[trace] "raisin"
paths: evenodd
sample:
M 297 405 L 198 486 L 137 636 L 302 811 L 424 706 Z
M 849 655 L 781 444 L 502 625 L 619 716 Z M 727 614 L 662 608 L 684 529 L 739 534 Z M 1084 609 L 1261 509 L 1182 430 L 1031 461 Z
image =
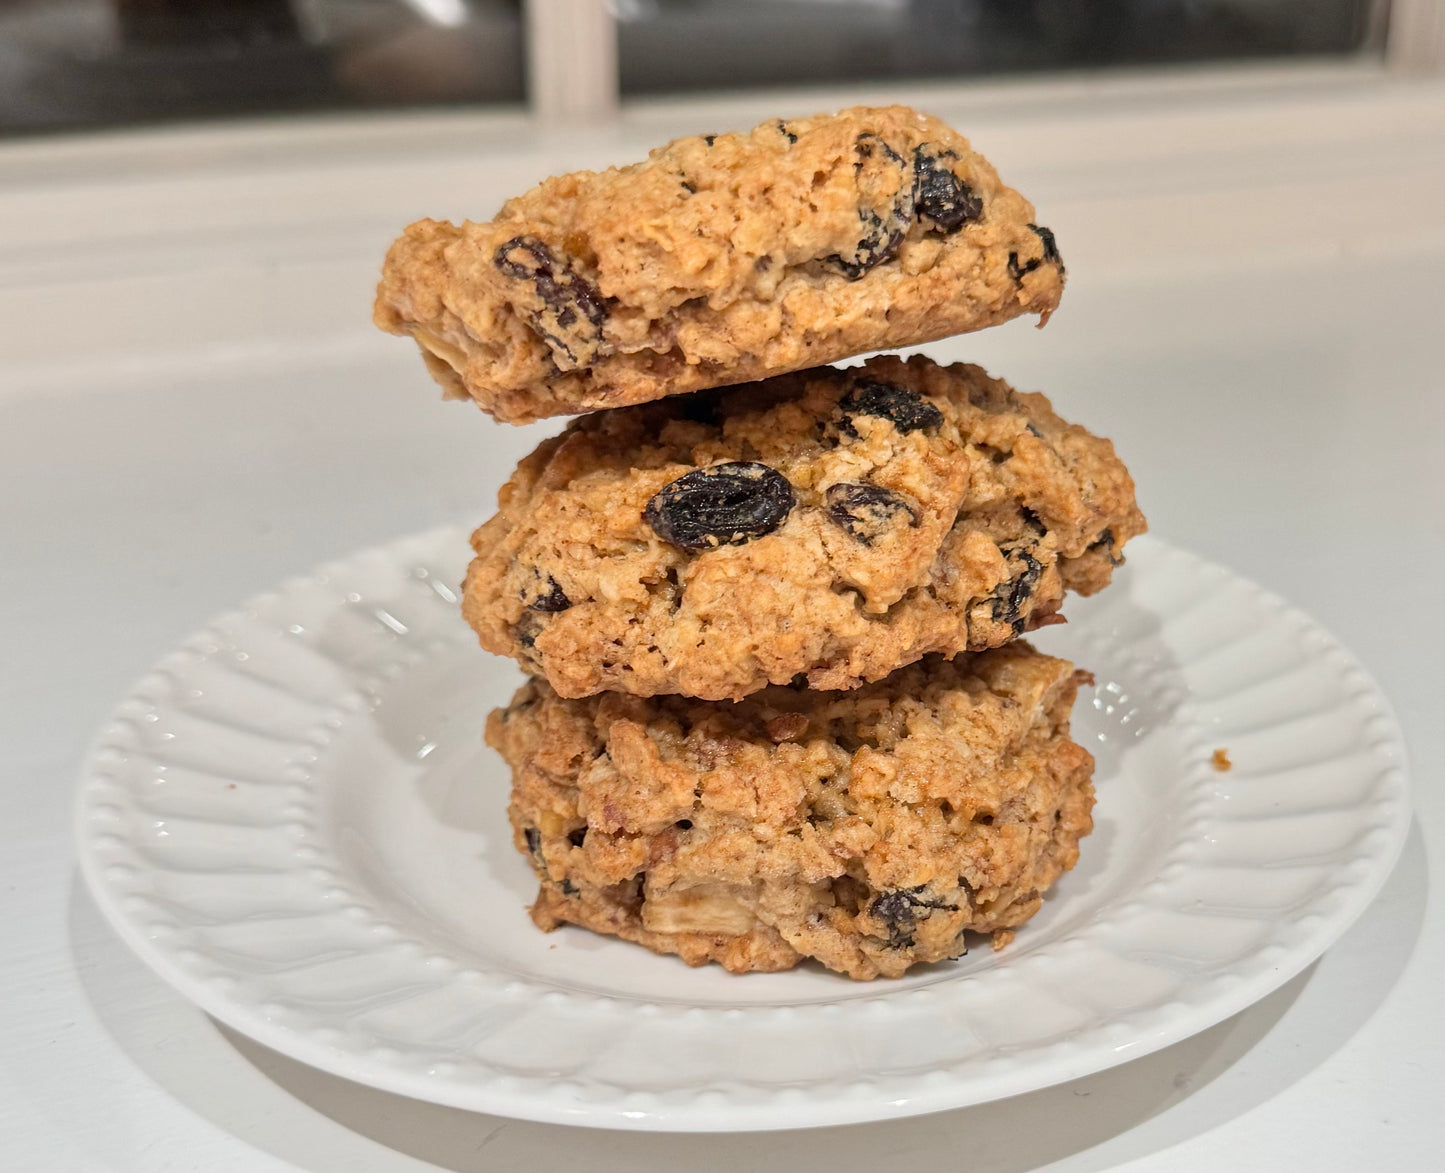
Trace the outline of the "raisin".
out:
M 1028 227 L 1038 235 L 1043 245 L 1044 251 L 1044 260 L 1057 264 L 1063 273 L 1064 267 L 1054 234 L 1049 228 L 1029 223 Z
M 788 478 L 766 465 L 754 462 L 730 462 L 692 471 L 665 486 L 649 501 L 643 517 L 661 539 L 683 549 L 698 550 L 745 543 L 779 529 L 797 501 Z
M 888 929 L 888 948 L 903 948 L 913 945 L 912 928 L 918 920 L 927 918 L 931 911 L 940 909 L 954 911 L 958 906 L 939 899 L 927 899 L 921 895 L 928 885 L 920 885 L 913 888 L 888 891 L 877 896 L 869 907 L 869 914 Z
M 528 236 L 518 236 L 499 246 L 494 257 L 495 266 L 507 277 L 531 283 L 542 307 L 524 309 L 530 326 L 544 339 L 559 370 L 570 371 L 588 367 L 600 354 L 602 346 L 602 327 L 608 315 L 603 298 L 593 285 L 573 270 L 565 259 L 559 259 L 541 240 Z
M 869 161 L 879 155 L 893 164 L 902 167 L 904 160 L 886 141 L 870 132 L 864 132 L 858 136 L 855 144 L 858 160 L 855 164 L 855 172 L 861 173 Z
M 858 217 L 863 230 L 858 242 L 845 252 L 833 254 L 825 260 L 851 280 L 859 280 L 867 271 L 895 257 L 913 219 L 914 187 L 903 158 L 887 143 L 876 135 L 864 132 L 856 141 L 855 179 L 859 196 Z
M 1010 275 L 1016 282 L 1021 282 L 1023 277 L 1040 267 L 1043 262 L 1041 258 L 1032 258 L 1020 265 L 1017 252 L 1011 251 L 1008 256 L 1007 268 Z
M 1011 624 L 1017 634 L 1022 631 L 1024 622 L 1020 613 L 1042 574 L 1042 564 L 1027 550 L 1017 548 L 1003 551 L 1009 565 L 1010 576 L 998 585 L 991 596 L 991 612 L 993 620 Z
M 839 405 L 844 415 L 842 427 L 851 435 L 858 435 L 851 422 L 852 417 L 860 415 L 881 417 L 890 420 L 901 434 L 921 430 L 932 431 L 943 425 L 944 417 L 936 406 L 910 389 L 899 385 L 872 380 L 860 380 L 840 401 Z
M 561 882 L 560 887 L 564 895 L 569 896 L 577 896 L 580 890 L 568 879 L 564 878 Z
M 931 144 L 924 144 L 914 151 L 914 193 L 915 209 L 919 216 L 927 218 L 945 232 L 955 232 L 967 223 L 979 219 L 983 210 L 983 202 L 966 183 L 957 177 L 948 162 L 958 156 L 949 150 L 935 151 Z
M 872 211 L 860 210 L 859 216 L 864 229 L 864 234 L 849 255 L 833 254 L 827 258 L 828 262 L 841 272 L 851 281 L 859 280 L 870 270 L 892 258 L 903 241 L 904 231 L 889 226 L 885 220 Z
M 919 523 L 919 512 L 901 495 L 878 485 L 842 482 L 829 487 L 825 494 L 825 501 L 829 517 L 862 545 L 869 546 L 895 526 L 903 515 L 907 516 L 909 526 L 916 527 Z
M 708 134 L 703 136 L 703 140 L 707 148 L 711 148 L 714 144 L 718 136 L 714 134 Z
M 524 837 L 529 852 L 540 859 L 541 857 L 541 838 L 540 831 L 535 827 L 528 827 L 524 828 Z
M 1021 282 L 1023 277 L 1037 269 L 1046 262 L 1057 264 L 1061 275 L 1065 270 L 1055 237 L 1050 229 L 1029 223 L 1028 227 L 1038 235 L 1043 247 L 1043 256 L 1031 258 L 1021 263 L 1017 252 L 1009 252 L 1008 271 L 1016 282 Z
M 524 649 L 530 649 L 534 647 L 536 638 L 541 632 L 544 625 L 537 613 L 524 612 L 517 622 L 514 627 L 514 634 L 520 646 Z
M 1116 540 L 1111 527 L 1106 527 L 1100 534 L 1098 538 L 1088 546 L 1087 550 L 1092 551 L 1101 549 L 1106 550 L 1112 566 L 1117 567 L 1122 565 L 1124 561 L 1123 557 L 1117 554 L 1115 550 L 1115 544 Z
M 569 609 L 573 604 L 558 583 L 550 575 L 546 577 L 547 590 L 524 604 L 528 610 L 543 613 L 556 613 Z
M 798 136 L 788 129 L 787 123 L 783 120 L 779 119 L 776 123 L 778 131 L 788 139 L 790 145 L 795 144 L 798 140 Z
M 912 925 L 917 918 L 907 890 L 899 890 L 879 895 L 869 909 L 870 915 L 882 922 L 889 928 L 890 934 L 899 930 L 901 926 Z

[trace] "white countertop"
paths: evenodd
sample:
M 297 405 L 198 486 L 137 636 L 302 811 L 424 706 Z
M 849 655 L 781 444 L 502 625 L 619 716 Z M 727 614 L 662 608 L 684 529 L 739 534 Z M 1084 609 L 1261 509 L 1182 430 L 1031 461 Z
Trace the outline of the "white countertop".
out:
M 152 976 L 103 925 L 74 871 L 68 824 L 74 774 L 87 738 L 132 679 L 211 614 L 325 558 L 447 519 L 481 520 L 512 463 L 548 428 L 510 430 L 438 398 L 409 347 L 368 327 L 370 287 L 385 242 L 411 217 L 488 213 L 501 197 L 548 171 L 626 157 L 667 136 L 840 103 L 839 94 L 647 107 L 607 131 L 533 135 L 513 116 L 452 115 L 21 143 L 0 147 L 0 793 L 0 1165 L 8 1170 L 409 1171 L 418 1170 L 879 1169 L 1434 1170 L 1445 1152 L 1445 924 L 1437 913 L 1445 883 L 1427 865 L 1445 846 L 1442 582 L 1445 578 L 1445 110 L 1440 85 L 1320 69 L 1157 84 L 1147 79 L 904 94 L 963 127 L 1057 232 L 1071 273 L 1063 308 L 1042 334 L 1021 323 L 927 348 L 935 357 L 979 360 L 1020 387 L 1048 391 L 1064 414 L 1112 437 L 1131 466 L 1154 531 L 1261 582 L 1315 615 L 1361 657 L 1396 705 L 1411 749 L 1417 822 L 1396 873 L 1369 912 L 1320 962 L 1251 1009 L 1181 1044 L 1099 1075 L 988 1106 L 853 1128 L 715 1137 L 600 1133 L 478 1116 L 396 1098 L 312 1071 L 221 1029 Z

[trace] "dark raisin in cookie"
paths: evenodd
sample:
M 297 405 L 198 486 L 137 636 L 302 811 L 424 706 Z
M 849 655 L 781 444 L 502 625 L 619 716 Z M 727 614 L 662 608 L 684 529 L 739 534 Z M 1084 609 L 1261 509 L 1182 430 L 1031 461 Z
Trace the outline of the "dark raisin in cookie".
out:
M 728 462 L 694 470 L 663 487 L 648 503 L 643 516 L 654 532 L 672 545 L 689 550 L 703 550 L 722 545 L 738 545 L 772 532 L 784 523 L 797 498 L 787 478 L 766 465 L 755 462 Z

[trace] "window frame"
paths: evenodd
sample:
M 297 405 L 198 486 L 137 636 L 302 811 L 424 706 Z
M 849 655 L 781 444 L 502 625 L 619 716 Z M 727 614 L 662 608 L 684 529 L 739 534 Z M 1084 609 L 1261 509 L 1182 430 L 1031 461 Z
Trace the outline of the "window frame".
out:
M 612 121 L 621 105 L 616 0 L 523 0 L 528 110 L 542 122 L 580 124 Z M 1371 0 L 1366 36 L 1356 58 L 1380 58 L 1389 72 L 1412 75 L 1440 72 L 1445 63 L 1445 0 Z M 1211 63 L 1226 69 L 1231 62 Z M 1210 68 L 1203 62 L 1193 68 Z M 664 95 L 649 95 L 655 101 Z

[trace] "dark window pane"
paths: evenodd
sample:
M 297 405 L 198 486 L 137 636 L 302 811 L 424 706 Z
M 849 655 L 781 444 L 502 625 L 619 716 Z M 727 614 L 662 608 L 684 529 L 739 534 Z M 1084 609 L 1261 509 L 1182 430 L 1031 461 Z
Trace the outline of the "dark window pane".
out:
M 624 92 L 640 93 L 902 78 L 957 78 L 1016 72 L 1172 62 L 1353 53 L 1364 47 L 1373 0 L 619 0 L 621 81 Z
M 369 107 L 524 100 L 520 0 L 0 0 L 0 132 L 19 132 L 214 117 Z

